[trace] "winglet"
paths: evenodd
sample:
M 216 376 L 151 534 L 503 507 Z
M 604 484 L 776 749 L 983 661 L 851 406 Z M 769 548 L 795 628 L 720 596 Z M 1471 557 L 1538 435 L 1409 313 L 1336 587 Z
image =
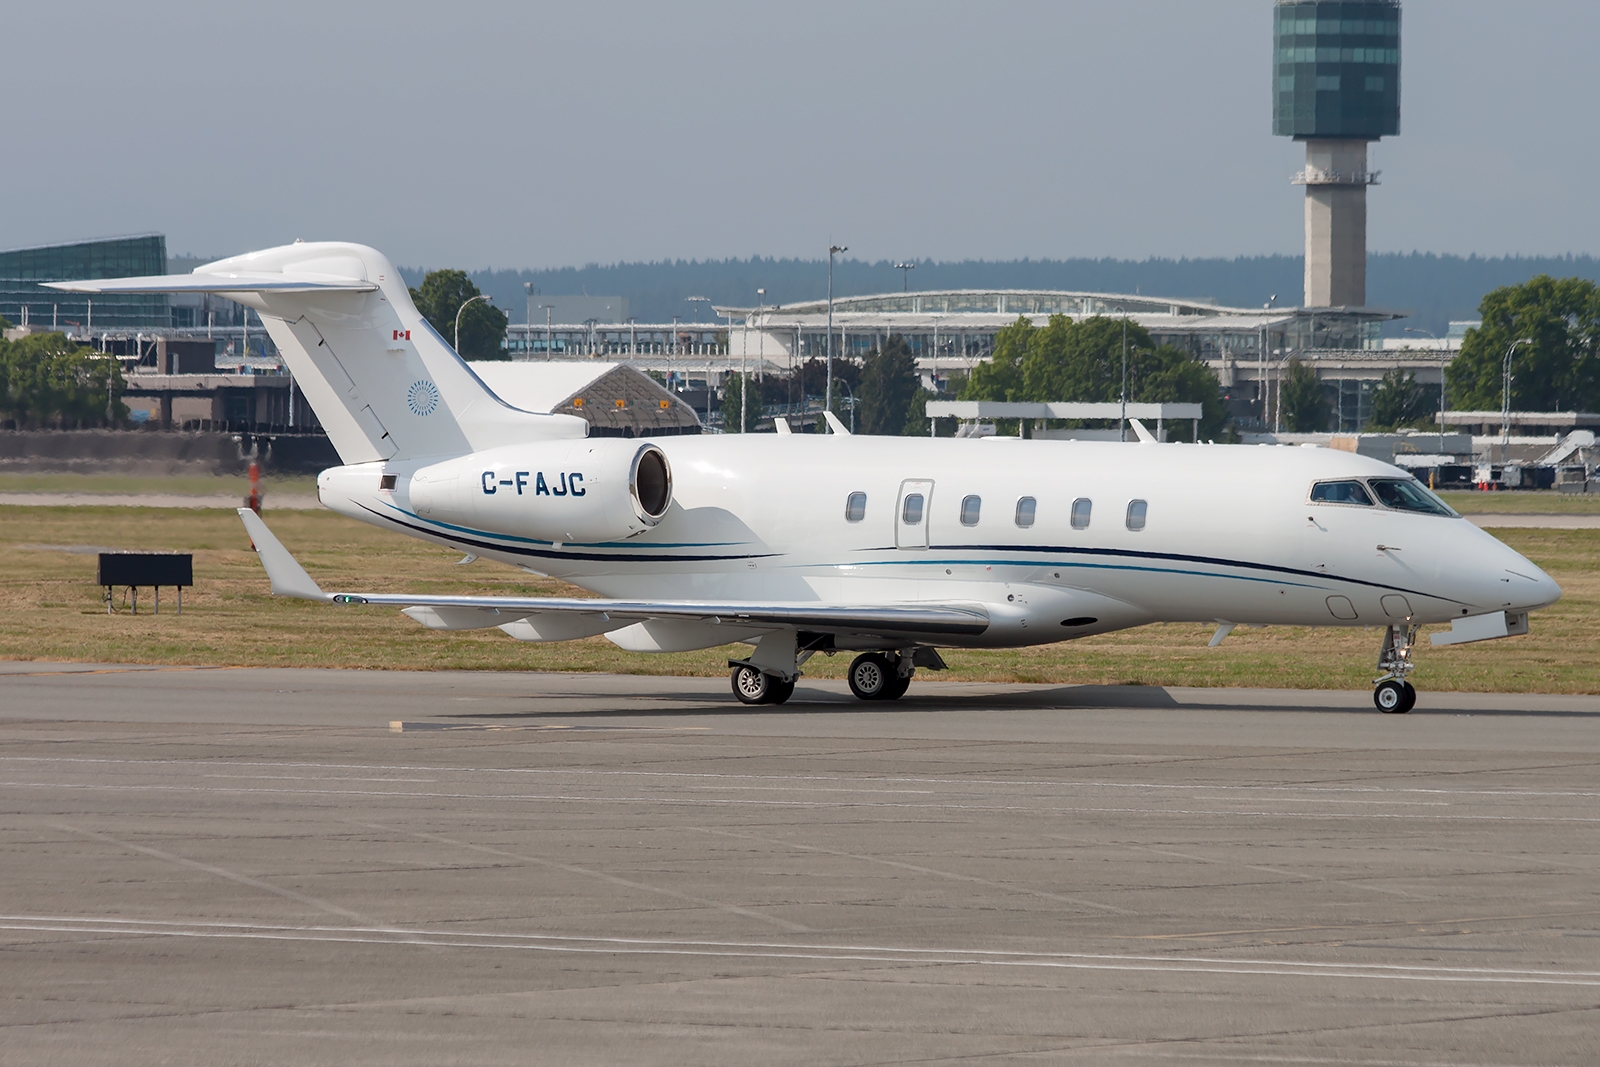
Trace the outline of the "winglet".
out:
M 785 416 L 774 416 L 774 429 L 777 434 L 784 435 L 791 435 L 792 429 Z
M 1143 424 L 1139 419 L 1130 419 L 1129 423 L 1134 430 L 1138 438 L 1140 443 L 1157 443 L 1157 439 Z
M 242 507 L 237 510 L 254 544 L 269 578 L 273 595 L 324 601 L 332 601 L 332 595 L 324 592 L 305 571 L 253 510 L 247 507 Z
M 835 434 L 849 436 L 851 432 L 834 413 L 830 411 L 823 411 L 824 416 L 833 433 Z

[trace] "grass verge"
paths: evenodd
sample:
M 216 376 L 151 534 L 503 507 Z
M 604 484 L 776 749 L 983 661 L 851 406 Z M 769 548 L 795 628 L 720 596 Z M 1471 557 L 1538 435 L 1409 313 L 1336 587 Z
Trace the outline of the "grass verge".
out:
M 331 606 L 274 598 L 239 521 L 230 510 L 80 507 L 0 507 L 0 658 L 88 662 L 356 668 L 599 671 L 636 674 L 724 675 L 729 654 L 745 654 L 744 646 L 655 656 L 623 652 L 602 638 L 548 645 L 519 644 L 497 630 L 437 634 L 388 609 Z M 1206 648 L 1211 626 L 1173 623 L 1024 650 L 946 652 L 950 680 L 1360 689 L 1370 685 L 1380 631 L 1289 627 L 1237 631 L 1217 649 Z M 1507 530 L 1498 536 L 1551 573 L 1566 591 L 1561 603 L 1535 616 L 1529 637 L 1418 651 L 1418 686 L 1430 690 L 1600 693 L 1600 530 Z M 486 562 L 458 568 L 454 553 L 321 511 L 267 513 L 274 530 L 324 587 L 372 591 L 581 596 L 570 586 Z M 95 551 L 100 548 L 193 551 L 197 582 L 178 617 L 168 594 L 161 615 L 119 613 L 108 616 L 94 581 Z M 849 656 L 814 657 L 804 669 L 812 677 L 842 677 Z

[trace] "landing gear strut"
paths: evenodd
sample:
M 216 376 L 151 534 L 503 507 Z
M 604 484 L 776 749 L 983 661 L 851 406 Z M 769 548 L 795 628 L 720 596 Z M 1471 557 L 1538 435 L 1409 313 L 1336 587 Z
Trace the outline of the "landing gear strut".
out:
M 915 668 L 909 655 L 872 652 L 857 657 L 850 666 L 847 677 L 852 693 L 861 700 L 895 700 L 904 695 L 909 687 Z
M 1406 678 L 1416 666 L 1410 658 L 1420 628 L 1409 624 L 1402 626 L 1388 625 L 1376 667 L 1382 673 L 1375 679 L 1374 702 L 1380 712 L 1392 714 L 1403 714 L 1410 711 L 1416 703 L 1417 690 Z

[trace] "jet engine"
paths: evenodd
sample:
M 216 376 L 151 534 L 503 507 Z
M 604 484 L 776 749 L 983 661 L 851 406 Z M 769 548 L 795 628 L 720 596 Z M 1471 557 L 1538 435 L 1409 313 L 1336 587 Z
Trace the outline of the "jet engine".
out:
M 672 476 L 666 454 L 655 444 L 612 438 L 537 441 L 483 451 L 418 469 L 409 480 L 409 503 L 419 515 L 487 532 L 554 542 L 598 543 L 632 537 L 658 524 L 672 503 Z

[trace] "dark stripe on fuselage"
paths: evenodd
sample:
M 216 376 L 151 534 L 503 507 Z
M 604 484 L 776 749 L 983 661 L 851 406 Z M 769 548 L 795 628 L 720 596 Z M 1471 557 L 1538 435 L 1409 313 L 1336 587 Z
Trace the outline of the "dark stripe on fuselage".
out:
M 461 546 L 530 557 L 563 560 L 646 562 L 703 562 L 732 561 L 772 557 L 778 553 L 725 555 L 675 554 L 626 552 L 606 553 L 549 550 L 510 545 L 448 533 L 386 515 L 358 502 L 359 507 L 380 520 Z
M 1120 549 L 1041 545 L 1019 546 L 997 545 L 937 545 L 926 551 L 986 551 L 1078 555 L 1203 564 L 1333 581 L 1419 596 L 1454 604 L 1463 603 L 1452 598 L 1383 583 L 1345 577 L 1324 572 L 1262 563 L 1188 554 L 1154 552 Z M 903 551 L 893 547 L 884 547 L 873 551 Z

